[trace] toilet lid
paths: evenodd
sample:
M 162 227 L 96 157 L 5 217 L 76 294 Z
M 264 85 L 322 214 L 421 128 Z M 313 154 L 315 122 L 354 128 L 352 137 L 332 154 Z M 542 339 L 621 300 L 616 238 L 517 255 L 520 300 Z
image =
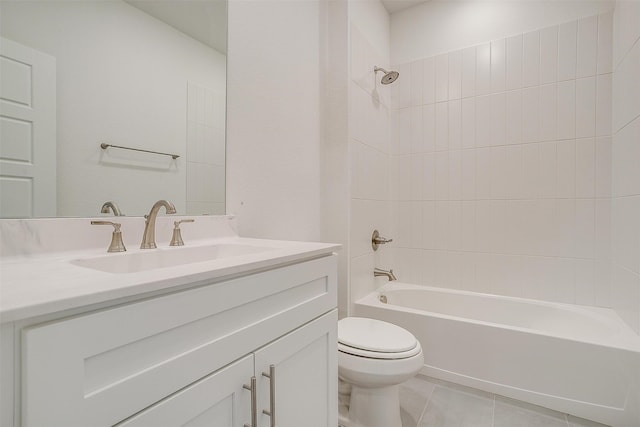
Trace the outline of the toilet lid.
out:
M 338 347 L 342 351 L 367 357 L 387 358 L 383 355 L 371 356 L 367 354 L 372 354 L 384 353 L 393 358 L 409 357 L 414 354 L 420 351 L 418 342 L 414 336 L 406 330 L 390 323 L 374 319 L 353 317 L 348 317 L 338 321 Z

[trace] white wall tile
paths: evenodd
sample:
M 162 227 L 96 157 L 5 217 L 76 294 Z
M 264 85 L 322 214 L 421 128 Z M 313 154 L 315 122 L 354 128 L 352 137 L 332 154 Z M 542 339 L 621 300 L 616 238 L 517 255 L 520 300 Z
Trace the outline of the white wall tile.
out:
M 505 199 L 507 191 L 507 182 L 505 178 L 507 174 L 507 166 L 506 147 L 492 147 L 490 150 L 491 172 L 491 199 Z
M 556 82 L 558 78 L 558 25 L 540 30 L 540 83 L 544 84 Z
M 575 290 L 576 294 L 575 299 L 575 303 L 579 305 L 594 306 L 595 304 L 595 262 L 591 259 L 575 259 Z
M 491 93 L 491 45 L 488 43 L 476 46 L 476 95 L 485 95 Z
M 612 202 L 612 215 L 613 233 L 612 246 L 614 263 L 637 274 L 640 274 L 640 238 L 640 220 L 640 196 L 615 198 Z
M 506 90 L 518 89 L 522 87 L 523 75 L 523 35 L 517 35 L 506 39 Z
M 436 188 L 436 174 L 435 157 L 435 153 L 431 152 L 432 153 L 427 153 L 422 156 L 423 162 L 423 191 L 422 200 L 435 200 Z
M 462 65 L 461 96 L 464 98 L 475 96 L 476 70 L 476 47 L 470 47 L 462 50 Z
M 436 131 L 435 104 L 429 104 L 423 106 L 422 112 L 423 122 L 423 138 L 424 136 L 423 147 L 425 152 L 431 152 L 435 151 L 436 142 Z
M 435 75 L 435 57 L 431 57 L 423 60 L 423 103 L 428 104 L 435 103 L 436 96 L 435 83 L 436 80 Z
M 463 200 L 476 200 L 476 150 L 462 150 L 462 157 L 461 162 L 462 168 L 461 175 L 462 197 Z
M 435 196 L 436 200 L 448 200 L 449 196 L 449 151 L 441 151 L 435 153 Z
M 410 153 L 411 147 L 411 108 L 404 108 L 396 111 L 397 119 L 398 150 L 398 154 L 406 154 Z
M 576 131 L 576 138 L 592 137 L 595 136 L 596 120 L 596 77 L 588 77 L 576 80 Z
M 506 139 L 505 143 L 508 145 L 520 144 L 522 141 L 522 90 L 514 90 L 506 92 Z
M 495 93 L 496 92 L 504 91 L 506 82 L 506 43 L 505 38 L 491 42 L 491 91 Z
M 540 65 L 541 60 L 540 39 L 540 31 L 535 31 L 533 32 L 525 33 L 523 37 L 523 52 L 522 75 L 522 83 L 523 87 L 535 86 L 540 83 Z
M 435 245 L 436 249 L 441 250 L 446 250 L 448 246 L 448 238 L 447 234 L 449 225 L 449 202 L 445 201 L 439 201 L 435 203 L 435 214 L 436 218 L 435 223 Z
M 555 237 L 554 248 L 554 255 L 566 258 L 575 256 L 577 227 L 576 216 L 576 199 L 556 199 L 556 215 L 554 227 L 553 237 Z
M 615 71 L 613 82 L 613 128 L 614 132 L 620 129 L 640 115 L 640 84 L 637 83 L 640 72 L 640 43 L 635 43 Z
M 603 137 L 597 139 L 595 145 L 595 193 L 596 197 L 611 197 L 612 191 L 612 154 L 611 137 Z
M 447 249 L 451 251 L 460 251 L 462 244 L 462 236 L 461 232 L 462 224 L 462 201 L 452 201 L 448 203 L 448 230 L 447 235 L 448 238 Z M 455 288 L 460 284 L 452 284 L 450 285 Z
M 638 159 L 640 159 L 640 125 L 640 119 L 637 119 L 616 133 L 613 139 L 612 152 L 613 194 L 616 197 L 629 196 L 640 194 L 640 168 L 638 168 Z
M 476 130 L 475 137 L 475 141 L 476 147 L 488 147 L 491 143 L 491 97 L 487 95 L 485 96 L 479 96 L 475 98 L 475 126 Z
M 416 201 L 422 200 L 424 189 L 423 190 L 424 182 L 424 178 L 423 157 L 419 155 L 411 155 L 410 158 L 410 189 L 411 193 L 410 196 L 411 200 Z
M 410 67 L 410 84 L 411 89 L 410 93 L 411 101 L 411 106 L 419 106 L 423 104 L 423 95 L 424 73 L 424 62 L 421 60 L 411 62 Z
M 612 131 L 612 74 L 605 74 L 597 76 L 596 87 L 596 136 L 606 136 L 611 135 Z
M 422 225 L 421 229 L 422 235 L 422 248 L 427 249 L 436 249 L 436 223 L 435 202 L 431 201 L 426 201 L 422 203 Z
M 493 240 L 494 234 L 491 228 L 492 219 L 491 200 L 480 200 L 476 202 L 476 247 L 479 252 L 491 252 L 493 244 Z
M 539 196 L 545 198 L 553 198 L 558 196 L 558 182 L 559 178 L 558 157 L 558 142 L 546 142 L 539 144 L 539 158 L 538 193 Z M 573 168 L 571 171 L 573 177 Z
M 476 132 L 475 123 L 475 97 L 461 99 L 461 145 L 463 149 L 471 148 L 475 148 L 475 136 Z
M 420 153 L 426 151 L 424 134 L 423 127 L 424 120 L 423 119 L 423 110 L 422 106 L 415 106 L 410 108 L 411 123 L 410 144 L 410 153 Z
M 551 84 L 540 86 L 540 140 L 545 141 L 557 140 L 558 115 L 557 102 L 557 83 Z
M 448 149 L 448 139 L 449 121 L 448 117 L 449 111 L 447 102 L 438 102 L 435 107 L 435 125 L 436 123 L 435 132 L 435 145 L 436 151 L 442 151 Z
M 462 206 L 461 221 L 461 250 L 469 252 L 476 250 L 476 241 L 475 234 L 476 236 L 475 215 L 475 201 L 463 201 L 461 205 Z
M 576 89 L 574 80 L 567 81 L 558 82 L 558 139 L 570 139 L 575 137 L 576 109 Z
M 576 144 L 574 140 L 564 140 L 557 143 L 557 165 L 558 169 L 557 196 L 561 198 L 575 198 L 576 176 Z
M 449 153 L 449 185 L 448 196 L 449 200 L 462 200 L 462 150 L 451 150 Z
M 505 145 L 506 141 L 506 97 L 504 92 L 491 95 L 491 127 L 490 134 L 492 146 L 501 145 Z
M 400 155 L 398 158 L 398 179 L 397 200 L 403 201 L 407 201 L 411 199 L 411 168 L 410 170 L 411 162 L 410 164 L 411 156 L 409 155 Z M 359 193 L 359 195 L 355 197 L 362 197 Z
M 522 166 L 523 172 L 521 197 L 525 199 L 532 199 L 539 196 L 540 156 L 539 144 L 526 144 L 522 146 Z
M 613 282 L 616 285 L 612 287 L 612 305 L 623 320 L 630 325 L 635 332 L 640 334 L 640 325 L 638 325 L 638 313 L 639 311 L 637 302 L 640 298 L 640 277 L 627 269 L 614 264 L 612 275 Z
M 398 108 L 408 108 L 411 104 L 411 78 L 399 78 L 398 81 L 399 85 L 398 104 Z M 398 67 L 398 71 L 401 76 L 411 76 L 411 64 L 400 64 Z
M 577 199 L 575 207 L 576 217 L 575 216 L 576 229 L 575 240 L 576 238 L 575 248 L 575 252 L 571 255 L 578 258 L 594 259 L 595 249 L 595 201 L 592 199 Z
M 505 197 L 509 199 L 517 199 L 522 197 L 523 178 L 522 155 L 522 146 L 516 145 L 518 146 L 507 146 L 505 154 L 506 158 L 505 164 L 506 172 L 503 180 L 505 183 Z
M 597 54 L 597 73 L 600 74 L 612 72 L 613 38 L 613 12 L 609 12 L 598 16 L 598 31 Z
M 558 30 L 558 80 L 561 81 L 576 78 L 577 48 L 577 21 L 572 21 L 559 25 Z
M 448 124 L 449 128 L 448 133 L 448 140 L 449 138 L 448 146 L 450 150 L 459 150 L 462 146 L 462 121 L 461 100 L 457 99 L 448 102 Z
M 476 195 L 477 199 L 491 199 L 491 179 L 492 177 L 491 172 L 492 168 L 491 161 L 491 153 L 489 148 L 481 148 L 475 150 L 476 156 L 476 177 L 475 181 L 476 187 Z
M 448 99 L 448 79 L 449 75 L 448 66 L 448 54 L 442 54 L 435 57 L 435 90 L 436 102 L 447 101 Z
M 577 198 L 591 198 L 595 197 L 596 174 L 596 157 L 595 140 L 592 138 L 576 140 L 575 153 L 575 167 L 576 171 L 575 186 L 575 194 Z
M 538 85 L 533 87 L 522 89 L 522 141 L 526 143 L 529 142 L 535 142 L 539 140 L 539 134 L 540 130 L 539 123 L 539 89 Z
M 462 69 L 462 50 L 458 51 L 450 52 L 448 56 L 448 93 L 449 99 L 461 99 Z
M 597 73 L 597 58 L 598 36 L 598 15 L 579 19 L 577 27 L 577 60 L 576 77 L 579 78 L 593 76 Z

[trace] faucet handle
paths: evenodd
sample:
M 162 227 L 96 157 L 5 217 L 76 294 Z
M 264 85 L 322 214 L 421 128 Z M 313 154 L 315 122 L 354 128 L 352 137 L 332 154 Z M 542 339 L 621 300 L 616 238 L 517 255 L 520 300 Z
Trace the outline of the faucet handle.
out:
M 374 230 L 371 240 L 372 245 L 372 249 L 375 251 L 378 249 L 379 245 L 390 243 L 394 240 L 392 239 L 387 239 L 383 237 L 381 237 L 378 231 L 379 230 Z
M 121 224 L 109 221 L 102 221 L 92 220 L 91 223 L 93 225 L 111 225 L 115 228 L 112 234 L 112 239 L 109 247 L 107 252 L 122 252 L 127 251 L 122 239 Z
M 180 224 L 183 223 L 190 223 L 196 221 L 193 219 L 185 219 L 178 221 L 174 221 L 174 226 L 172 238 L 170 244 L 170 246 L 183 246 L 184 244 L 181 234 Z

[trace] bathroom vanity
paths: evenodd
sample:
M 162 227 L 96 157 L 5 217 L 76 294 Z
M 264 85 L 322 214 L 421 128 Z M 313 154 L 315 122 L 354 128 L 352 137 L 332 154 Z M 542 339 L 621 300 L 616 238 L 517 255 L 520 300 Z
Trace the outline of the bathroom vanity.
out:
M 186 247 L 169 248 L 159 240 L 159 248 L 150 251 L 134 249 L 122 254 L 110 254 L 96 247 L 58 252 L 28 248 L 27 254 L 6 256 L 7 248 L 3 248 L 0 302 L 1 328 L 1 426 L 169 426 L 176 425 L 255 426 L 335 426 L 337 422 L 337 367 L 336 339 L 337 272 L 334 244 L 242 239 L 233 233 L 229 217 L 197 218 L 209 237 L 196 239 L 203 230 L 185 232 Z M 2 224 L 3 247 L 12 235 L 30 229 L 44 246 L 55 230 L 11 220 Z M 133 235 L 140 218 L 124 218 L 123 229 Z M 169 235 L 170 220 L 158 217 L 159 235 Z M 90 228 L 87 220 L 74 219 L 68 226 Z

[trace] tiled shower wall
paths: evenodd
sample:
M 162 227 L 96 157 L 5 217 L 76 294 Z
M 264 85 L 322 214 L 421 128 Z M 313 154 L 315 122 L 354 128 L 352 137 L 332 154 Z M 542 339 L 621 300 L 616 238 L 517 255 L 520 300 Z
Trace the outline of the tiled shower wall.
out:
M 389 173 L 392 184 L 390 214 L 395 219 L 393 265 L 402 281 L 514 296 L 598 306 L 611 306 L 610 275 L 612 39 L 612 12 L 493 41 L 398 66 L 401 76 L 392 91 L 393 119 L 392 143 L 396 167 Z
M 640 82 L 640 3 L 633 1 L 617 1 L 614 16 L 614 36 L 613 121 L 613 147 L 612 166 L 613 170 L 612 241 L 613 270 L 612 279 L 612 305 L 624 320 L 632 326 L 636 332 L 640 333 Z

